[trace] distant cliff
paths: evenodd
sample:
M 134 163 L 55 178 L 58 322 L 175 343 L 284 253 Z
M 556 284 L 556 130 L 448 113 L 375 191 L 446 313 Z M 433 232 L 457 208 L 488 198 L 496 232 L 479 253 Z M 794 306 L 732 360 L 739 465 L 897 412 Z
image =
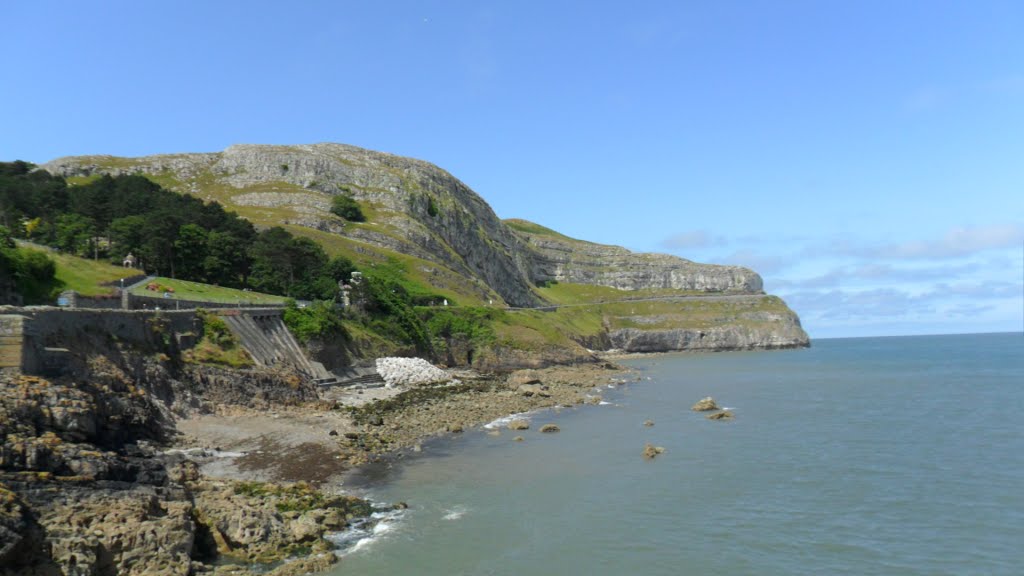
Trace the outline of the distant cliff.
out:
M 626 299 L 654 290 L 660 295 L 763 294 L 761 277 L 747 268 L 701 264 L 664 254 L 634 254 L 623 248 L 575 240 L 521 219 L 503 222 L 479 195 L 447 172 L 427 162 L 340 144 L 316 144 L 295 146 L 237 145 L 218 153 L 161 155 L 138 158 L 91 156 L 62 158 L 45 164 L 42 168 L 75 181 L 103 174 L 141 173 L 169 188 L 219 202 L 260 226 L 282 225 L 320 241 L 330 251 L 347 254 L 361 265 L 371 266 L 398 261 L 411 278 L 465 304 L 503 302 L 513 307 L 530 308 L 552 303 L 541 287 L 556 283 L 608 287 L 620 292 L 614 299 Z M 789 334 L 792 318 L 764 319 L 765 331 L 728 341 L 733 348 L 774 346 L 773 342 L 807 345 L 806 334 L 795 324 L 802 337 L 775 338 L 772 325 Z M 331 197 L 344 194 L 358 201 L 368 215 L 367 222 L 349 222 L 329 212 Z M 700 338 L 660 338 L 666 349 L 691 348 Z M 622 332 L 621 342 L 638 342 L 639 336 Z M 721 315 L 723 323 L 732 322 L 730 313 Z M 604 339 L 604 345 L 614 345 L 616 338 Z M 649 333 L 647 326 L 634 329 Z

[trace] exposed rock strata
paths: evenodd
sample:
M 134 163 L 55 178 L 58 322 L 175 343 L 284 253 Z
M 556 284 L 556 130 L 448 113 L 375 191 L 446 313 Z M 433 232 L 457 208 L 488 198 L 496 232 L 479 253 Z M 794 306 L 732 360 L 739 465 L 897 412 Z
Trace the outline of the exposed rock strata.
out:
M 635 253 L 617 246 L 604 245 L 567 238 L 552 232 L 539 234 L 515 230 L 528 243 L 531 251 L 531 280 L 538 284 L 552 281 L 612 287 L 620 290 L 671 289 L 705 292 L 761 293 L 763 287 L 761 276 L 744 267 L 701 264 L 670 255 Z M 525 229 L 538 229 L 535 225 Z
M 88 574 L 101 576 L 145 574 L 187 575 L 200 571 L 248 573 L 242 566 L 211 566 L 213 560 L 234 559 L 245 564 L 279 561 L 297 554 L 300 558 L 275 571 L 280 574 L 324 568 L 335 560 L 325 533 L 344 528 L 354 515 L 369 515 L 369 506 L 357 499 L 327 496 L 308 487 L 206 480 L 199 475 L 195 464 L 181 454 L 165 455 L 154 448 L 175 436 L 171 407 L 185 412 L 206 407 L 209 398 L 258 406 L 302 396 L 302 388 L 275 374 L 239 373 L 233 378 L 223 370 L 197 368 L 172 375 L 160 364 L 126 354 L 117 363 L 104 356 L 88 356 L 76 378 L 47 379 L 11 373 L 0 375 L 0 575 Z
M 203 196 L 200 176 L 243 190 L 249 187 L 279 183 L 332 195 L 345 194 L 380 207 L 379 213 L 392 234 L 370 234 L 363 238 L 374 243 L 392 239 L 388 248 L 403 252 L 414 246 L 424 246 L 426 251 L 419 254 L 465 275 L 478 278 L 513 306 L 530 306 L 537 303 L 528 280 L 529 263 L 521 240 L 499 220 L 487 203 L 464 184 L 443 170 L 426 162 L 339 144 L 325 144 L 295 146 L 235 145 L 219 153 L 203 154 L 163 155 L 132 159 L 116 159 L 109 157 L 73 157 L 54 160 L 43 167 L 50 172 L 66 176 L 87 176 L 95 173 L 118 174 L 142 173 L 156 176 L 170 174 L 181 183 L 181 191 Z M 246 195 L 243 202 L 263 201 L 268 199 Z

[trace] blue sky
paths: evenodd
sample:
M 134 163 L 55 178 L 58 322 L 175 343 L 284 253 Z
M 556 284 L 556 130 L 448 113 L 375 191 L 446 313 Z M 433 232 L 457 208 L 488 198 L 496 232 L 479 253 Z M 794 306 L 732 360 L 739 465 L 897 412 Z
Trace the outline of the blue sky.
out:
M 480 193 L 501 217 L 523 217 L 581 239 L 679 255 L 696 261 L 745 264 L 762 273 L 768 290 L 786 298 L 813 337 L 1023 330 L 1024 326 L 1024 2 L 865 1 L 667 2 L 342 2 L 88 2 L 9 2 L 0 47 L 8 67 L 0 88 L 0 159 L 47 160 L 76 153 L 125 155 L 220 150 L 232 144 L 340 142 L 425 159 L 445 168 Z

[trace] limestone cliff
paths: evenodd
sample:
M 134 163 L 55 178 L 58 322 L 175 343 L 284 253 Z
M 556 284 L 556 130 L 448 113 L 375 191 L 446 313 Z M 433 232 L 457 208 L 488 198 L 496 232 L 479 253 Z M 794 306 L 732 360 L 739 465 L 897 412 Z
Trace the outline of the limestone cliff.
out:
M 90 156 L 62 158 L 43 165 L 43 169 L 76 180 L 98 175 L 142 173 L 166 187 L 217 201 L 260 226 L 281 225 L 323 243 L 330 252 L 349 255 L 362 267 L 400 261 L 408 277 L 461 304 L 504 303 L 512 307 L 530 308 L 550 304 L 581 304 L 580 300 L 558 300 L 541 288 L 555 283 L 605 287 L 620 292 L 607 298 L 626 300 L 645 296 L 746 294 L 763 295 L 762 278 L 747 268 L 701 264 L 664 254 L 635 254 L 625 249 L 572 239 L 537 225 L 519 220 L 501 221 L 483 199 L 455 177 L 430 163 L 340 144 L 323 144 L 295 146 L 237 145 L 216 153 L 160 155 L 141 158 Z M 347 194 L 359 202 L 368 216 L 368 222 L 349 222 L 329 212 L 332 195 Z M 662 340 L 691 348 L 693 338 Z M 806 346 L 805 335 L 782 339 Z M 777 340 L 772 334 L 759 339 L 766 347 Z M 611 332 L 599 341 L 612 346 Z M 721 315 L 723 323 L 732 322 L 735 315 Z M 729 347 L 753 347 L 738 340 Z M 577 342 L 591 344 L 592 340 L 576 338 Z M 766 321 L 768 333 L 775 321 Z
M 87 176 L 98 173 L 115 174 L 143 173 L 177 190 L 220 201 L 258 224 L 294 224 L 339 234 L 356 242 L 409 255 L 443 266 L 461 276 L 474 279 L 482 283 L 482 298 L 491 290 L 513 306 L 531 306 L 538 303 L 529 283 L 529 263 L 520 239 L 509 230 L 481 197 L 448 173 L 426 162 L 339 144 L 318 144 L 297 146 L 233 145 L 221 153 L 161 155 L 135 159 L 104 157 L 77 157 L 58 159 L 43 166 L 48 171 L 65 176 Z M 346 222 L 328 212 L 330 196 L 345 193 L 369 207 L 371 220 L 364 224 Z
M 760 293 L 762 289 L 762 281 L 759 275 L 746 268 L 696 263 L 682 258 L 663 254 L 634 253 L 621 247 L 598 244 L 569 238 L 554 231 L 523 220 L 510 220 L 506 222 L 529 246 L 531 280 L 538 285 L 552 281 L 603 286 L 630 291 L 649 289 L 669 289 L 704 292 Z

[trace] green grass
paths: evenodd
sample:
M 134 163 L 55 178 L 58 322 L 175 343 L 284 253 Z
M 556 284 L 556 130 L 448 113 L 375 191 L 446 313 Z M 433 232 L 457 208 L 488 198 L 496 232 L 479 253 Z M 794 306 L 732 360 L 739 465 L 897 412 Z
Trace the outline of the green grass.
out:
M 86 176 L 74 176 L 66 177 L 65 179 L 68 184 L 74 186 L 81 186 L 92 182 L 99 179 L 101 176 L 97 174 Z
M 518 219 L 507 219 L 502 221 L 513 230 L 531 235 L 551 237 L 573 242 L 585 242 L 564 235 L 556 231 L 535 223 L 526 220 Z
M 164 187 L 184 192 L 195 186 L 198 190 L 196 195 L 206 200 L 214 200 L 260 227 L 281 226 L 293 234 L 310 238 L 320 244 L 330 256 L 342 255 L 353 261 L 361 271 L 398 261 L 404 276 L 400 283 L 412 294 L 432 294 L 463 305 L 482 305 L 491 300 L 503 302 L 498 295 L 482 284 L 467 282 L 465 276 L 441 264 L 364 242 L 350 237 L 283 222 L 307 215 L 298 212 L 290 207 L 268 207 L 235 205 L 232 201 L 234 197 L 245 194 L 263 192 L 321 194 L 325 193 L 283 181 L 268 182 L 237 189 L 223 181 L 223 177 L 205 170 L 187 182 L 178 181 L 170 174 L 144 175 Z M 345 222 L 345 230 L 354 233 L 364 230 L 385 236 L 400 245 L 407 244 L 413 249 L 410 240 L 390 221 L 406 215 L 390 211 L 382 202 L 358 201 L 368 221 L 363 223 Z M 319 217 L 341 219 L 325 211 Z M 396 176 L 403 177 L 402 172 L 395 170 Z M 385 191 L 370 188 L 362 191 Z
M 702 292 L 667 289 L 624 290 L 603 286 L 565 283 L 554 283 L 544 287 L 540 287 L 535 291 L 546 300 L 556 304 L 580 304 L 610 302 L 614 301 L 677 296 L 687 296 L 702 295 Z
M 109 283 L 115 283 L 122 278 L 138 274 L 135 270 L 112 265 L 105 261 L 96 261 L 51 251 L 44 252 L 56 262 L 56 278 L 63 283 L 63 290 L 73 290 L 84 296 L 93 296 L 109 294 L 114 291 L 114 284 L 103 285 Z
M 278 296 L 217 286 L 184 280 L 158 277 L 153 282 L 157 283 L 162 289 L 156 291 L 146 290 L 146 284 L 138 286 L 131 290 L 132 294 L 143 296 L 154 296 L 159 297 L 163 295 L 163 288 L 173 288 L 170 299 L 194 300 L 223 303 L 283 304 L 287 298 Z

